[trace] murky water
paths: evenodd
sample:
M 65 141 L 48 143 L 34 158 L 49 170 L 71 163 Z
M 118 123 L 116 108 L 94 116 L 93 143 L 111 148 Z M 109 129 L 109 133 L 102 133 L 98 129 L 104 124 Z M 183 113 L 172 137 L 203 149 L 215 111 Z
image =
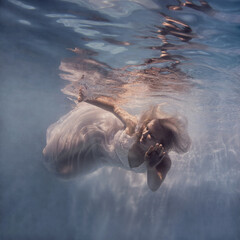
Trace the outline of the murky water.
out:
M 236 240 L 240 238 L 240 162 L 239 158 L 240 132 L 239 120 L 240 116 L 239 39 L 240 33 L 239 0 L 219 1 L 213 0 L 208 2 L 139 0 L 133 1 L 70 0 L 54 1 L 6 0 L 0 2 L 0 28 L 1 32 L 0 45 L 1 106 L 0 171 L 0 239 L 6 240 L 13 239 L 136 239 L 223 239 Z M 86 177 L 69 181 L 59 180 L 44 168 L 42 155 L 47 127 L 72 109 L 75 105 L 78 87 L 83 84 L 87 85 L 93 96 L 103 95 L 113 97 L 124 108 L 134 114 L 139 114 L 151 104 L 164 103 L 164 108 L 168 111 L 184 115 L 188 120 L 192 146 L 189 152 L 183 155 L 172 154 L 172 168 L 160 189 L 153 194 L 147 187 L 145 175 L 126 171 L 118 168 L 103 168 Z

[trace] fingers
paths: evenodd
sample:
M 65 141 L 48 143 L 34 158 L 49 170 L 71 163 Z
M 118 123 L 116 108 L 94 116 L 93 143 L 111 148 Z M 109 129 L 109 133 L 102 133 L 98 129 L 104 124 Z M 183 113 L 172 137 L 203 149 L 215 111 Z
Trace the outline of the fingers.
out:
M 150 153 L 154 151 L 160 152 L 158 151 L 164 151 L 164 146 L 163 148 L 162 144 L 156 143 L 155 146 L 151 145 L 147 152 L 148 153 Z
M 79 102 L 83 101 L 83 90 L 81 86 L 79 89 L 78 99 L 78 103 Z
M 84 101 L 85 97 L 85 89 L 82 85 L 79 89 L 78 100 L 78 102 L 80 102 Z
M 162 144 L 158 143 L 156 143 L 154 147 L 152 144 L 148 150 L 145 155 L 148 156 L 152 156 L 150 155 L 155 154 L 159 157 L 160 157 L 166 154 L 166 151 L 165 153 L 164 148 Z
M 150 155 L 154 150 L 154 146 L 152 145 L 153 146 L 149 146 L 151 147 L 147 150 L 146 155 Z
M 156 151 L 159 155 L 160 156 L 163 154 L 165 154 L 164 148 L 162 144 L 156 143 L 155 148 L 154 146 L 154 151 Z

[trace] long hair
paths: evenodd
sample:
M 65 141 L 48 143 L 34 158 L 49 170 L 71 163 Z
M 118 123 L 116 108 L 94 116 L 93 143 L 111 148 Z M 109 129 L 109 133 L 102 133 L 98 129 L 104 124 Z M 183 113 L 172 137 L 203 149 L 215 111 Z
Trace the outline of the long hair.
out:
M 168 151 L 172 150 L 178 153 L 184 153 L 188 151 L 191 144 L 191 140 L 188 134 L 187 129 L 187 122 L 186 118 L 177 115 L 175 116 L 171 116 L 161 111 L 158 105 L 151 107 L 140 116 L 138 128 L 136 136 L 139 141 L 140 139 L 143 131 L 147 124 L 153 120 L 157 120 L 161 128 L 164 132 L 165 138 L 162 143 L 165 149 Z

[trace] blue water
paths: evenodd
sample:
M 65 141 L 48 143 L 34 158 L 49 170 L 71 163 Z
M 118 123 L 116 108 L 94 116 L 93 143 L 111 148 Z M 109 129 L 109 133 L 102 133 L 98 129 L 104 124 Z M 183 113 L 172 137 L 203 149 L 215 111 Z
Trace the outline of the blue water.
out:
M 0 98 L 1 117 L 0 126 L 0 240 L 19 239 L 83 240 L 129 239 L 200 240 L 204 239 L 219 240 L 223 239 L 236 240 L 240 239 L 240 127 L 239 123 L 240 115 L 240 2 L 236 0 L 212 0 L 201 4 L 197 1 L 177 1 L 137 0 L 133 1 L 71 0 L 51 0 L 47 1 L 27 0 L 2 0 L 0 4 L 0 75 L 1 79 Z M 185 155 L 172 154 L 172 168 L 160 189 L 153 194 L 147 187 L 145 175 L 126 171 L 118 168 L 103 168 L 88 176 L 70 181 L 59 180 L 44 168 L 42 150 L 45 145 L 47 127 L 72 109 L 78 88 L 82 84 L 88 85 L 92 95 L 103 95 L 113 97 L 124 108 L 134 114 L 139 114 L 151 104 L 162 104 L 166 111 L 183 114 L 188 120 L 188 127 L 192 142 L 191 150 Z

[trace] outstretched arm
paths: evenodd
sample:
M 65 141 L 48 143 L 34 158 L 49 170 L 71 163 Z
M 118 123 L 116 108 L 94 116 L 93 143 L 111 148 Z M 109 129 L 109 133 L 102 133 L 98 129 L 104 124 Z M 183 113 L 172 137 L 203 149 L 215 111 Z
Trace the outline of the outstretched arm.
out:
M 119 107 L 113 103 L 109 101 L 109 99 L 103 97 L 99 97 L 95 99 L 86 99 L 84 95 L 82 90 L 80 88 L 79 92 L 79 96 L 78 100 L 79 102 L 84 101 L 88 103 L 101 108 L 112 113 L 118 118 L 121 120 L 124 125 L 124 126 L 126 129 L 126 133 L 129 135 L 133 135 L 135 132 L 135 128 L 137 124 L 137 120 L 135 116 L 133 116 L 126 111 Z

